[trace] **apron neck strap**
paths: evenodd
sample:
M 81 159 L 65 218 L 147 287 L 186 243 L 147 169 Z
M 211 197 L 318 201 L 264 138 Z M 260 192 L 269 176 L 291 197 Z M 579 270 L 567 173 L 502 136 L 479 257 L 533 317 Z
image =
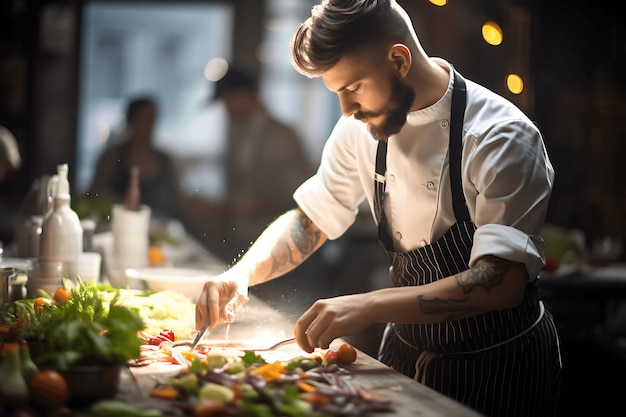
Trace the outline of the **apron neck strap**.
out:
M 463 123 L 465 111 L 466 99 L 466 83 L 462 76 L 454 69 L 454 86 L 452 94 L 450 130 L 449 155 L 449 169 L 452 197 L 452 202 L 455 215 L 457 221 L 471 221 L 465 198 L 463 194 L 461 168 L 463 141 Z

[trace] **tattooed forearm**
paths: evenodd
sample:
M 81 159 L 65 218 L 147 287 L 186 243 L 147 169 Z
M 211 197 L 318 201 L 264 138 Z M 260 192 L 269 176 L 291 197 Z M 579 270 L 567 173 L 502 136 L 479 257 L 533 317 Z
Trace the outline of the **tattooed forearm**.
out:
M 471 307 L 463 306 L 463 304 L 466 300 L 466 298 L 462 299 L 447 299 L 447 300 L 436 298 L 429 300 L 426 299 L 421 295 L 417 297 L 422 312 L 427 315 L 432 315 L 447 314 L 444 320 L 456 320 L 482 312 L 481 310 L 475 307 Z
M 271 264 L 270 268 L 266 269 L 266 274 L 263 278 L 279 275 L 290 270 L 299 265 L 314 252 L 320 240 L 320 232 L 315 229 L 311 220 L 305 214 L 299 214 L 296 219 L 292 223 L 289 229 L 289 236 L 290 238 L 277 243 L 271 252 Z
M 292 239 L 297 249 L 302 255 L 305 258 L 314 252 L 320 240 L 320 235 L 319 231 L 314 230 L 312 221 L 305 214 L 299 214 L 297 221 L 293 223 L 290 231 Z
M 488 292 L 495 287 L 503 283 L 505 275 L 511 270 L 511 262 L 495 256 L 485 256 L 479 260 L 475 266 L 467 271 L 455 275 L 456 282 L 463 292 L 463 294 L 467 295 L 477 288 L 482 288 Z M 444 316 L 444 320 L 456 320 L 464 318 L 484 312 L 484 309 L 476 306 L 471 306 L 465 305 L 469 297 L 453 298 L 446 298 L 437 297 L 429 298 L 421 295 L 417 297 L 419 303 L 420 309 L 425 315 L 435 315 Z
M 474 267 L 469 270 L 466 274 L 460 273 L 455 276 L 458 284 L 466 295 L 477 288 L 482 288 L 489 292 L 493 287 L 502 283 L 505 275 L 511 270 L 511 262 L 507 260 L 494 256 L 489 255 L 480 259 Z

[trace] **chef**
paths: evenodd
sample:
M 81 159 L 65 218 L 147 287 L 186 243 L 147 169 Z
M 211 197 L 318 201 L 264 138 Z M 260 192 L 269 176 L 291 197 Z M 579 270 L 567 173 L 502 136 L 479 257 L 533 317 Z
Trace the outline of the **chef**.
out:
M 337 94 L 343 112 L 326 143 L 317 173 L 305 182 L 293 193 L 297 206 L 270 224 L 240 261 L 223 274 L 206 282 L 196 307 L 196 326 L 228 321 L 247 297 L 247 288 L 281 276 L 301 264 L 328 240 L 339 238 L 354 222 L 360 203 L 366 198 L 378 228 L 379 243 L 389 262 L 392 287 L 317 301 L 297 320 L 294 331 L 299 346 L 307 352 L 327 347 L 336 338 L 357 333 L 374 323 L 387 323 L 378 358 L 393 368 L 450 397 L 489 416 L 555 416 L 560 383 L 561 365 L 558 336 L 551 314 L 541 302 L 536 279 L 544 264 L 543 241 L 538 234 L 543 224 L 555 176 L 540 133 L 530 119 L 508 100 L 465 78 L 449 61 L 426 56 L 407 13 L 393 0 L 323 0 L 297 30 L 290 45 L 294 67 L 307 77 L 321 77 L 327 88 Z

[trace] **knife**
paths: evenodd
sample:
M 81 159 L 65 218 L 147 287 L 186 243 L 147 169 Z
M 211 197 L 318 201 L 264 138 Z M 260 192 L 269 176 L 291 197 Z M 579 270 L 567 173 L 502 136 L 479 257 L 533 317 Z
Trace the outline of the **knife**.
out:
M 191 347 L 192 352 L 203 337 L 208 329 L 209 325 L 209 323 L 205 323 L 198 332 L 192 342 Z

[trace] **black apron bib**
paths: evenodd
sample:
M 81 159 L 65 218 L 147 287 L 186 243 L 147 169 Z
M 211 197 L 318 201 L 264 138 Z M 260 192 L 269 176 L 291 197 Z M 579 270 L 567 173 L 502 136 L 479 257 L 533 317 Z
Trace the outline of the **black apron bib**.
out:
M 423 325 L 387 324 L 379 352 L 380 361 L 434 389 L 489 416 L 554 416 L 556 408 L 561 366 L 557 335 L 552 318 L 540 302 L 537 282 L 527 284 L 523 302 L 517 308 L 490 312 L 465 319 Z M 390 273 L 393 286 L 424 285 L 468 269 L 475 225 L 471 221 L 462 190 L 461 170 L 462 130 L 466 99 L 465 82 L 455 70 L 450 126 L 449 169 L 454 212 L 457 222 L 439 239 L 427 246 L 405 253 L 395 252 L 383 208 L 385 183 L 387 142 L 379 142 L 376 160 L 375 187 L 375 214 L 377 218 L 379 242 L 390 263 Z

